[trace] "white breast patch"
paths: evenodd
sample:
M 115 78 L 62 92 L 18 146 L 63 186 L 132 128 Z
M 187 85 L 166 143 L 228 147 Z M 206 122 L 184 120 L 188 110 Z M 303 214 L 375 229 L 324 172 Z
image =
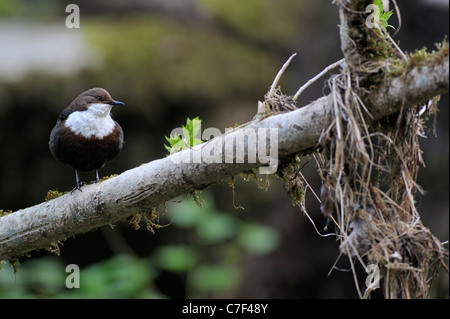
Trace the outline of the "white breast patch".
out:
M 101 139 L 106 136 L 113 132 L 115 127 L 115 123 L 109 114 L 112 106 L 108 104 L 96 104 L 90 106 L 88 110 L 84 111 L 78 111 L 71 113 L 68 117 L 65 122 L 65 126 L 70 128 L 74 133 L 79 134 L 87 138 L 95 137 Z

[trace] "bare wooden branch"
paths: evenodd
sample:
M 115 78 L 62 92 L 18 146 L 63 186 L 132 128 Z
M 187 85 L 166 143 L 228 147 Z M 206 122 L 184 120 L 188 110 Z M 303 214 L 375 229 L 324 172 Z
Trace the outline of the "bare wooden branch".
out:
M 322 132 L 331 123 L 332 96 L 325 96 L 295 111 L 270 116 L 262 120 L 256 120 L 234 131 L 215 138 L 207 143 L 195 147 L 126 171 L 118 176 L 99 183 L 83 187 L 82 191 L 64 195 L 53 200 L 20 210 L 0 218 L 0 260 L 10 260 L 21 256 L 28 252 L 68 238 L 126 218 L 138 212 L 149 209 L 183 194 L 198 190 L 245 171 L 263 166 L 262 160 L 251 163 L 236 163 L 236 152 L 227 157 L 223 154 L 221 163 L 208 163 L 204 161 L 197 163 L 185 163 L 186 159 L 194 158 L 206 150 L 225 150 L 226 144 L 234 140 L 243 140 L 259 129 L 277 128 L 277 157 L 283 158 L 299 152 L 311 152 L 317 145 Z M 363 101 L 376 120 L 380 118 L 447 92 L 449 88 L 449 61 L 448 53 L 435 58 L 432 64 L 409 68 L 399 76 L 386 79 L 378 88 L 367 93 Z M 261 151 L 270 154 L 268 147 L 270 140 L 269 135 L 265 138 L 266 148 Z M 244 150 L 247 159 L 249 149 L 247 144 Z
M 328 66 L 318 74 L 309 80 L 301 87 L 298 90 L 293 96 L 293 100 L 296 101 L 303 91 L 307 89 L 311 84 L 315 82 L 324 75 L 331 70 L 337 67 L 341 64 L 345 62 L 345 58 L 335 62 Z

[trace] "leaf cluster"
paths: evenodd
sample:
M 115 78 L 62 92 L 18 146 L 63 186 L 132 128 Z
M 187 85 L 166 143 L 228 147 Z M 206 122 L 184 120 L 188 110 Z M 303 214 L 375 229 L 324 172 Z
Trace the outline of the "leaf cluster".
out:
M 165 137 L 167 141 L 168 141 L 170 145 L 164 145 L 168 151 L 170 155 L 177 152 L 194 146 L 204 142 L 198 137 L 201 129 L 201 120 L 197 117 L 193 119 L 187 118 L 186 125 L 182 125 L 182 135 L 176 133 L 169 136 L 171 137 Z
M 384 31 L 389 27 L 393 28 L 393 26 L 389 25 L 388 21 L 393 13 L 393 10 L 391 10 L 387 12 L 385 12 L 383 7 L 382 0 L 374 0 L 374 4 L 379 8 L 379 24 L 382 29 Z

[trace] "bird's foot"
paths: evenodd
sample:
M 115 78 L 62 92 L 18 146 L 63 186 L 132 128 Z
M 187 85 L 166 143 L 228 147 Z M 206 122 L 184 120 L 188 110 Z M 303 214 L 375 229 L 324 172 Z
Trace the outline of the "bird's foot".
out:
M 94 184 L 99 182 L 100 181 L 98 173 L 98 170 L 96 170 L 96 179 L 90 182 L 89 184 Z
M 97 176 L 95 180 L 92 181 L 88 184 L 94 184 L 99 182 L 100 180 L 98 176 Z
M 85 182 L 81 181 L 77 181 L 77 183 L 75 187 L 70 191 L 70 194 L 74 194 L 72 193 L 77 190 L 82 191 L 81 188 L 82 186 L 86 184 Z

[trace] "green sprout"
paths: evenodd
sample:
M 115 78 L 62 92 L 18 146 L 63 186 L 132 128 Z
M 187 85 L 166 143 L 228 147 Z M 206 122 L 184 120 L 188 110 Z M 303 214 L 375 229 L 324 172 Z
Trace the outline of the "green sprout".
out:
M 377 6 L 379 9 L 379 20 L 378 18 L 380 28 L 385 31 L 387 28 L 388 27 L 394 28 L 393 26 L 388 24 L 388 21 L 392 14 L 393 14 L 393 10 L 391 10 L 388 12 L 384 12 L 383 3 L 382 5 L 382 0 L 374 0 L 374 2 L 373 4 Z
M 187 117 L 186 125 L 182 127 L 182 135 L 178 134 L 170 135 L 170 137 L 165 137 L 167 141 L 168 141 L 170 145 L 164 145 L 168 151 L 170 155 L 174 153 L 194 146 L 203 143 L 203 141 L 195 136 L 199 135 L 201 128 L 201 120 L 197 117 L 191 120 Z

